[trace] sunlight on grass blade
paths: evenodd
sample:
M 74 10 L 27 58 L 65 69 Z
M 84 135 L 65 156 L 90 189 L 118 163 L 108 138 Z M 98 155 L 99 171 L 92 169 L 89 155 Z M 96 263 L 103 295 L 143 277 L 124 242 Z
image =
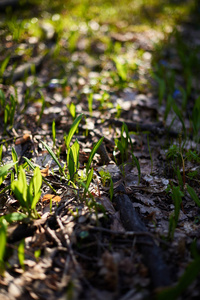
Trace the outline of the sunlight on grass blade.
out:
M 1 167 L 0 168 L 0 186 L 1 184 L 4 180 L 5 179 L 9 169 L 10 169 L 18 162 L 13 162 L 15 163 L 10 163 L 5 165 Z
M 21 268 L 24 270 L 25 266 L 24 267 L 25 253 L 25 243 L 24 239 L 20 241 L 18 248 L 18 257 Z
M 34 189 L 34 194 L 36 195 L 39 191 L 41 187 L 42 183 L 42 177 L 39 167 L 36 167 L 34 171 L 33 181 Z
M 52 150 L 47 144 L 42 141 L 41 141 L 44 146 L 48 152 L 51 156 L 52 158 L 56 163 L 61 171 L 62 171 L 62 167 L 56 156 Z
M 69 106 L 69 110 L 71 115 L 73 119 L 74 121 L 76 117 L 76 107 L 74 103 L 71 103 Z
M 28 158 L 24 157 L 23 156 L 24 159 L 33 171 L 35 168 L 35 166 L 33 164 Z
M 52 131 L 53 145 L 55 146 L 56 137 L 56 133 L 55 122 L 55 118 L 52 123 Z
M 88 99 L 88 108 L 91 116 L 92 116 L 93 110 L 92 106 L 93 104 L 93 93 L 90 93 L 88 96 L 87 101 Z
M 67 154 L 67 162 L 70 176 L 70 180 L 72 180 L 73 181 L 75 173 L 76 173 L 78 168 L 79 162 L 79 152 L 80 146 L 77 139 L 76 139 L 75 143 L 71 146 L 73 147 L 69 147 Z
M 10 56 L 7 56 L 1 64 L 0 69 L 0 79 L 2 79 L 2 77 L 7 66 L 9 62 L 10 58 Z
M 12 158 L 14 163 L 16 163 L 15 167 L 15 171 L 17 175 L 18 173 L 18 162 L 17 164 L 18 160 L 18 156 L 14 147 L 12 147 Z
M 87 165 L 86 166 L 86 172 L 87 174 L 89 170 L 94 156 L 101 144 L 102 144 L 104 137 L 102 137 L 94 146 L 90 154 Z
M 0 223 L 0 242 L 1 240 L 0 247 L 0 275 L 3 275 L 4 271 L 4 256 L 6 248 L 6 242 L 7 238 L 6 237 L 7 227 L 6 222 L 5 220 L 1 220 Z
M 94 172 L 93 168 L 92 168 L 87 177 L 87 180 L 85 185 L 84 196 L 85 196 L 89 188 L 90 184 L 92 180 L 93 174 L 93 170 Z
M 80 122 L 82 118 L 83 114 L 82 114 L 78 116 L 73 123 L 69 131 L 68 136 L 67 135 L 65 142 L 67 150 L 68 149 L 72 138 L 77 129 Z

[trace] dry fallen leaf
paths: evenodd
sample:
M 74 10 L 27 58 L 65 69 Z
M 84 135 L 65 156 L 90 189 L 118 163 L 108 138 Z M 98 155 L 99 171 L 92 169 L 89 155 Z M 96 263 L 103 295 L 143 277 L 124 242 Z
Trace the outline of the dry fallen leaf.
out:
M 47 168 L 41 170 L 41 174 L 43 177 L 47 177 L 49 174 L 49 166 L 45 167 Z
M 52 201 L 56 202 L 60 202 L 61 201 L 61 197 L 53 195 L 54 194 L 47 194 L 43 196 L 42 200 L 43 202 L 46 201 L 50 202 L 51 198 L 52 200 Z
M 17 139 L 15 143 L 15 145 L 23 144 L 28 141 L 30 140 L 30 135 L 26 133 L 26 134 L 23 135 L 23 137 Z

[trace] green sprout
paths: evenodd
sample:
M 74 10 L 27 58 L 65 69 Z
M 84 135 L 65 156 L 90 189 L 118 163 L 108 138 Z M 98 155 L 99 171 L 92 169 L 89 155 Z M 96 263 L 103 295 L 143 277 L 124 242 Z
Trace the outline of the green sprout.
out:
M 22 209 L 25 213 L 28 213 L 28 216 L 33 216 L 31 217 L 37 218 L 38 216 L 36 209 L 37 202 L 39 201 L 41 195 L 42 177 L 39 167 L 35 167 L 33 176 L 30 181 L 29 186 L 27 183 L 26 176 L 22 166 L 19 167 L 18 179 L 12 182 L 11 184 L 11 188 L 16 197 L 20 204 Z

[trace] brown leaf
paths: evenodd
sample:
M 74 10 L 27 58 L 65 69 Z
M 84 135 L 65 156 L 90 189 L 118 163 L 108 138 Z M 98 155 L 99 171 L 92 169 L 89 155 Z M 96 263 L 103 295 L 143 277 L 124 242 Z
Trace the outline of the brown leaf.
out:
M 47 177 L 49 174 L 49 166 L 45 167 L 47 168 L 41 170 L 41 174 L 43 177 Z
M 43 196 L 42 200 L 43 202 L 46 201 L 50 202 L 51 198 L 52 200 L 52 201 L 56 202 L 60 202 L 61 201 L 61 197 L 53 195 L 54 194 L 47 194 Z
M 17 139 L 15 143 L 15 145 L 23 144 L 28 141 L 30 140 L 30 135 L 26 133 L 26 134 L 23 135 L 23 137 Z

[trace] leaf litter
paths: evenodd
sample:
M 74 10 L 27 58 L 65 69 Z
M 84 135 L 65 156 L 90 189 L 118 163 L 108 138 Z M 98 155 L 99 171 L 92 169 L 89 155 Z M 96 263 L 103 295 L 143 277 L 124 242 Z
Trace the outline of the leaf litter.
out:
M 30 18 L 30 23 L 15 32 L 8 28 L 3 27 L 1 34 L 6 47 L 1 53 L 1 60 L 7 64 L 0 86 L 5 96 L 5 104 L 2 94 L 0 116 L 3 126 L 0 130 L 3 149 L 3 164 L 11 160 L 12 146 L 16 149 L 19 166 L 25 163 L 24 157 L 30 159 L 34 166 L 39 166 L 43 177 L 42 196 L 37 205 L 38 220 L 28 218 L 7 224 L 7 252 L 3 259 L 8 262 L 0 279 L 2 299 L 98 299 L 160 299 L 167 299 L 169 294 L 172 298 L 193 299 L 199 296 L 199 276 L 197 270 L 193 279 L 185 271 L 190 264 L 199 260 L 199 207 L 191 197 L 199 196 L 199 140 L 184 139 L 182 115 L 185 114 L 185 128 L 191 132 L 192 110 L 200 88 L 195 85 L 195 76 L 188 73 L 195 57 L 190 58 L 190 63 L 185 60 L 180 48 L 175 50 L 174 37 L 169 25 L 163 33 L 159 28 L 138 29 L 129 21 L 96 19 L 91 11 L 90 22 L 71 20 L 71 24 L 63 29 L 59 19 L 67 13 L 63 8 L 56 14 L 44 12 L 38 29 L 38 19 L 43 7 L 32 5 L 37 18 L 24 8 L 18 7 L 18 14 L 22 10 L 25 18 Z M 74 185 L 70 185 L 66 178 L 66 165 L 70 144 L 64 141 L 74 120 L 83 113 L 78 129 L 71 131 L 72 144 L 77 139 L 80 146 L 78 172 L 74 174 Z M 21 209 L 18 200 L 5 189 L 13 179 L 14 173 L 8 173 L 1 186 L 0 205 L 1 218 Z M 166 111 L 172 89 L 180 89 L 180 84 L 186 84 L 189 100 L 187 104 L 188 110 L 180 115 L 176 110 Z M 120 140 L 123 122 L 127 123 L 133 148 L 116 148 L 116 139 Z M 189 21 L 177 27 L 181 33 L 190 32 L 192 48 L 200 46 L 196 32 Z M 5 119 L 6 104 L 10 104 L 13 93 L 18 103 L 12 127 L 12 113 Z M 24 240 L 24 271 L 19 262 L 19 242 Z M 156 7 L 144 4 L 140 11 L 141 15 L 149 15 L 151 23 L 151 13 Z M 181 199 L 177 226 L 173 229 L 177 206 L 172 199 Z M 93 157 L 88 158 L 94 146 L 104 136 L 104 140 Z M 142 180 L 138 183 L 138 169 L 132 158 L 132 151 L 139 162 Z M 55 119 L 56 132 L 55 145 L 53 141 L 52 123 Z M 84 181 L 93 167 L 93 177 L 91 183 Z M 158 81 L 150 75 L 153 67 L 160 76 Z M 33 176 L 30 168 L 26 165 L 27 178 Z M 185 288 L 180 282 L 184 273 L 186 277 Z M 166 154 L 170 148 L 172 160 L 168 160 Z M 182 187 L 178 195 L 173 193 L 176 187 Z M 58 163 L 54 160 L 51 151 L 59 157 Z M 192 191 L 183 184 L 184 176 Z M 111 182 L 113 182 L 113 200 L 111 200 Z M 53 25 L 44 22 L 49 16 Z M 75 117 L 72 110 L 71 103 L 75 104 Z M 187 73 L 182 75 L 178 73 L 182 68 Z M 85 183 L 79 187 L 78 182 L 79 178 Z M 174 80 L 170 70 L 177 72 Z M 4 59 L 11 54 L 10 62 Z M 172 36 L 167 43 L 167 33 Z M 161 50 L 159 41 L 165 45 Z M 126 150 L 128 158 L 123 161 Z M 193 76 L 190 83 L 188 76 Z M 89 109 L 89 98 L 92 102 Z M 172 288 L 165 290 L 166 285 Z M 41 27 L 43 33 L 37 31 Z M 160 99 L 164 102 L 159 106 Z M 194 152 L 189 156 L 189 150 Z M 47 145 L 46 150 L 42 141 Z

